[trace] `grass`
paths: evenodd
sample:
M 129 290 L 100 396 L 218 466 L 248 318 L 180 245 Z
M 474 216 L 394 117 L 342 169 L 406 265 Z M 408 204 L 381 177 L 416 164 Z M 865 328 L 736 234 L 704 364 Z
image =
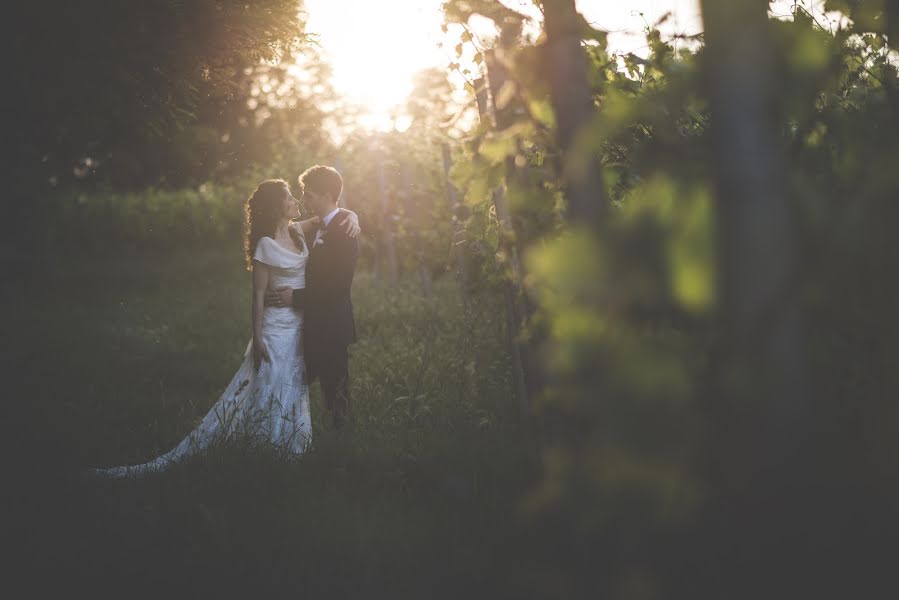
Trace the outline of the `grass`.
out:
M 209 251 L 153 256 L 54 257 L 17 272 L 16 294 L 6 298 L 3 312 L 14 350 L 5 362 L 13 402 L 7 403 L 8 439 L 16 449 L 10 472 L 13 522 L 8 533 L 31 585 L 149 596 L 175 590 L 224 595 L 239 593 L 341 597 L 527 596 L 540 556 L 520 518 L 519 501 L 538 472 L 534 452 L 520 432 L 511 397 L 501 303 L 489 293 L 474 299 L 467 313 L 451 279 L 438 280 L 434 302 L 427 302 L 412 283 L 387 288 L 360 272 L 353 290 L 360 341 L 351 348 L 351 378 L 355 424 L 340 434 L 325 429 L 318 385 L 313 388 L 314 444 L 299 461 L 284 460 L 268 450 L 229 443 L 164 473 L 132 481 L 85 480 L 72 475 L 84 467 L 144 461 L 175 445 L 207 411 L 238 366 L 249 337 L 249 278 L 237 253 Z

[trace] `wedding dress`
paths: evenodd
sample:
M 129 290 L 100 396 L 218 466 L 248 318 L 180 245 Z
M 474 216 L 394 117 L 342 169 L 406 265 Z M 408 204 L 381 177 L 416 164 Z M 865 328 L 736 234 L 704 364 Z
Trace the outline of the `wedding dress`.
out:
M 224 392 L 195 429 L 170 451 L 148 462 L 137 465 L 95 469 L 96 474 L 112 477 L 123 477 L 161 470 L 176 462 L 207 449 L 211 443 L 234 435 L 247 436 L 252 440 L 270 443 L 295 455 L 301 454 L 312 439 L 308 387 L 306 383 L 302 339 L 303 315 L 290 307 L 265 307 L 262 318 L 262 335 L 272 362 L 263 360 L 258 371 L 253 364 L 252 339 L 246 349 L 242 363 Z M 253 259 L 269 266 L 269 287 L 305 288 L 305 268 L 310 253 L 304 239 L 302 254 L 285 249 L 270 237 L 263 237 L 258 242 Z

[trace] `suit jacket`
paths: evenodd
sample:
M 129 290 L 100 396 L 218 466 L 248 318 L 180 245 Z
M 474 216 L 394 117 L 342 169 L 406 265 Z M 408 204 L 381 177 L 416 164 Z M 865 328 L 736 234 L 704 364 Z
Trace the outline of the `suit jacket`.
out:
M 349 211 L 341 210 L 322 231 L 322 241 L 310 248 L 310 255 L 306 267 L 306 288 L 293 290 L 293 307 L 304 312 L 304 342 L 307 365 L 314 368 L 315 358 L 325 358 L 330 351 L 344 349 L 357 339 L 351 297 L 351 286 L 358 257 L 358 242 L 345 233 L 343 226 Z

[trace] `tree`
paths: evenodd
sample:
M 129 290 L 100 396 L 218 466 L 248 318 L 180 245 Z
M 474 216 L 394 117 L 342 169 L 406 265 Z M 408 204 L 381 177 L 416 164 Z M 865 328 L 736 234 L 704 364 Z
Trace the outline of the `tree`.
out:
M 803 382 L 803 357 L 800 342 L 797 261 L 793 212 L 787 193 L 784 142 L 779 132 L 783 114 L 779 103 L 776 50 L 765 4 L 751 0 L 736 1 L 705 0 L 702 5 L 706 33 L 705 82 L 712 109 L 711 149 L 717 193 L 719 299 L 724 339 L 722 372 L 738 379 L 726 385 L 732 427 L 738 427 L 747 436 L 743 441 L 768 439 L 764 449 L 756 448 L 752 453 L 759 469 L 791 464 L 790 457 L 806 439 L 799 431 L 807 418 Z
M 5 56 L 14 57 L 10 78 L 17 86 L 16 94 L 7 94 L 8 133 L 4 138 L 13 159 L 14 184 L 33 187 L 49 180 L 61 183 L 71 178 L 75 167 L 86 173 L 116 155 L 145 145 L 149 140 L 168 139 L 187 124 L 194 122 L 201 106 L 208 98 L 235 93 L 244 68 L 275 59 L 296 47 L 303 35 L 297 0 L 262 0 L 251 3 L 233 0 L 203 0 L 191 2 L 157 0 L 135 3 L 111 3 L 97 0 L 81 2 L 18 2 L 6 8 Z
M 543 45 L 543 74 L 548 82 L 557 123 L 557 140 L 562 153 L 563 187 L 566 194 L 568 219 L 576 223 L 595 223 L 607 208 L 608 201 L 602 183 L 600 166 L 596 156 L 579 148 L 579 134 L 588 128 L 596 110 L 587 77 L 587 59 L 581 44 L 585 33 L 589 28 L 583 18 L 576 10 L 574 0 L 545 0 L 542 4 L 544 18 L 545 41 Z

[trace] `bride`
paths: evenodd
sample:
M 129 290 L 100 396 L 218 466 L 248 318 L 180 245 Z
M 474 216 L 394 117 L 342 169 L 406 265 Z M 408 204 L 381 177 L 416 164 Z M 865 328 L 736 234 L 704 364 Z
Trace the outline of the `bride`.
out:
M 243 362 L 224 392 L 195 429 L 170 451 L 144 464 L 95 469 L 98 475 L 121 477 L 162 470 L 174 463 L 208 448 L 212 442 L 236 435 L 244 436 L 253 441 L 270 443 L 295 455 L 302 454 L 312 437 L 308 386 L 306 382 L 302 339 L 303 315 L 290 307 L 264 306 L 265 290 L 282 287 L 305 288 L 305 267 L 310 253 L 305 238 L 319 226 L 318 218 L 291 223 L 300 216 L 298 199 L 294 198 L 286 181 L 275 178 L 261 183 L 246 202 L 246 235 L 244 243 L 248 269 L 252 271 L 253 289 L 252 315 L 253 337 L 246 349 Z M 354 238 L 359 232 L 358 217 L 351 212 L 347 227 L 347 234 Z

